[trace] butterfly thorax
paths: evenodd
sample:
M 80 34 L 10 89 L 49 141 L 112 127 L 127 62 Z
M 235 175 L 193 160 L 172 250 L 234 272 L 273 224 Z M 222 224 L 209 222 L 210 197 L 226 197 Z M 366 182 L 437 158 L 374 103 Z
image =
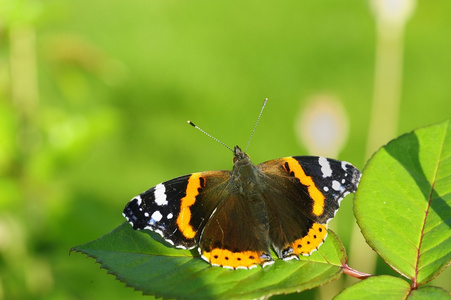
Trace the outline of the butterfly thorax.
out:
M 254 194 L 260 193 L 262 185 L 259 183 L 261 174 L 254 164 L 250 160 L 249 156 L 245 153 L 237 146 L 235 146 L 234 151 L 234 165 L 232 173 L 232 178 L 235 185 L 240 194 L 246 195 L 248 196 Z

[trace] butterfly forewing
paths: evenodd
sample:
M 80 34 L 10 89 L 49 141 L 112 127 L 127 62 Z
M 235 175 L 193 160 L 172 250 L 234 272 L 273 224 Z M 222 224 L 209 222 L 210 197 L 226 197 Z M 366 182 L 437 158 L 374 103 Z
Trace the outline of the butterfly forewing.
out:
M 148 229 L 159 233 L 165 240 L 179 248 L 192 248 L 198 245 L 200 235 L 203 227 L 218 203 L 217 197 L 211 197 L 211 194 L 220 191 L 224 188 L 224 184 L 230 179 L 231 171 L 217 171 L 215 172 L 207 172 L 195 173 L 183 176 L 158 184 L 132 199 L 126 206 L 123 212 L 124 216 L 134 229 Z
M 292 158 L 295 159 L 305 172 L 305 176 L 310 177 L 314 185 L 312 194 L 316 196 L 322 194 L 324 198 L 324 204 L 318 203 L 315 198 L 314 203 L 319 205 L 313 209 L 314 215 L 318 217 L 316 221 L 323 223 L 328 221 L 333 218 L 340 205 L 341 200 L 347 195 L 356 191 L 360 180 L 361 175 L 360 171 L 348 162 L 321 157 L 309 156 L 297 156 Z M 322 197 L 318 196 L 319 202 Z

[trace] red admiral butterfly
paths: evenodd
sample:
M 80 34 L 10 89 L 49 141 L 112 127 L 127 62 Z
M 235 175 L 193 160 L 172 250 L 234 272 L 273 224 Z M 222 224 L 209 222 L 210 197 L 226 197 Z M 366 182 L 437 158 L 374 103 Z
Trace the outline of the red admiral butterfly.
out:
M 249 269 L 259 265 L 266 266 L 274 262 L 269 249 L 273 248 L 278 257 L 286 260 L 297 259 L 299 255 L 309 255 L 323 243 L 327 235 L 327 224 L 334 216 L 343 198 L 348 194 L 356 191 L 361 175 L 358 169 L 346 162 L 322 157 L 308 156 L 297 156 L 275 159 L 256 165 L 251 162 L 248 155 L 235 145 L 233 170 L 199 172 L 179 177 L 159 184 L 133 198 L 126 206 L 123 212 L 124 216 L 134 229 L 147 229 L 157 232 L 169 243 L 179 248 L 190 249 L 197 247 L 202 258 L 214 266 L 236 269 L 244 268 Z

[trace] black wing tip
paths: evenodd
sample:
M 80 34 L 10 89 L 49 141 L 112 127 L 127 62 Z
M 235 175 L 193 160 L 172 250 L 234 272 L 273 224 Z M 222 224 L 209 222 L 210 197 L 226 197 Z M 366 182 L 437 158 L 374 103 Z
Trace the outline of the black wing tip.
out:
M 149 217 L 145 216 L 144 212 L 140 210 L 138 202 L 138 199 L 134 198 L 125 206 L 125 207 L 122 214 L 135 230 L 141 230 L 148 226 L 148 221 Z

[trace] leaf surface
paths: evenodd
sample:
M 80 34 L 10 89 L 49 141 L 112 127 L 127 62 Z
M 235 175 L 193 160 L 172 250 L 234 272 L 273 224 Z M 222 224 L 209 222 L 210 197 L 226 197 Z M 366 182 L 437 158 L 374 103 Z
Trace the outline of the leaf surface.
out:
M 311 256 L 289 261 L 277 260 L 273 265 L 263 268 L 259 267 L 251 270 L 231 270 L 218 267 L 212 267 L 200 258 L 196 251 L 181 250 L 165 245 L 157 234 L 133 230 L 127 222 L 123 224 L 104 236 L 94 241 L 75 247 L 71 250 L 81 252 L 96 259 L 101 265 L 121 281 L 145 294 L 154 295 L 158 297 L 184 299 L 215 298 L 223 299 L 238 298 L 244 299 L 257 298 L 274 294 L 298 292 L 306 289 L 310 289 L 338 278 L 342 272 L 342 265 L 346 260 L 345 250 L 338 237 L 330 230 L 325 243 L 315 252 Z
M 427 286 L 412 290 L 410 285 L 404 279 L 386 275 L 374 276 L 361 281 L 344 290 L 333 299 L 338 300 L 382 299 L 405 300 L 403 299 L 414 300 L 426 299 L 450 300 L 451 296 L 444 290 L 440 288 Z
M 375 153 L 366 166 L 355 199 L 354 211 L 357 221 L 368 244 L 394 269 L 414 282 L 414 286 L 423 284 L 431 280 L 449 265 L 451 261 L 451 133 L 450 119 L 439 124 L 419 129 L 395 139 Z

